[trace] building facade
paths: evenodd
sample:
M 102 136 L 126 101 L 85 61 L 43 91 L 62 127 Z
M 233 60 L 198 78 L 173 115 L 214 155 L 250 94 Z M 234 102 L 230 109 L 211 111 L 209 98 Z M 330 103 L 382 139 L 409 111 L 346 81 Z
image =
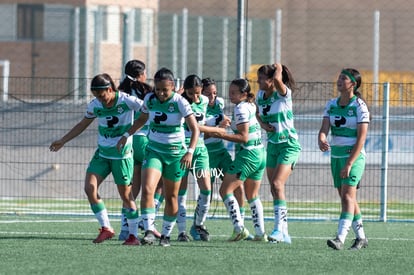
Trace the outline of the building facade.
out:
M 105 72 L 117 79 L 121 77 L 123 64 L 129 59 L 134 58 L 140 59 L 146 63 L 148 67 L 155 67 L 157 63 L 157 50 L 155 32 L 155 18 L 158 11 L 158 1 L 147 0 L 143 1 L 74 1 L 66 0 L 46 1 L 42 0 L 20 1 L 10 1 L 0 0 L 0 60 L 8 60 L 10 65 L 10 84 L 9 89 L 16 94 L 22 94 L 26 93 L 43 95 L 49 92 L 68 93 L 78 90 L 84 90 L 83 82 L 96 74 Z M 35 80 L 39 78 L 62 78 L 61 82 L 54 88 L 44 86 L 44 81 Z M 12 81 L 14 77 L 19 78 L 31 78 L 25 83 Z

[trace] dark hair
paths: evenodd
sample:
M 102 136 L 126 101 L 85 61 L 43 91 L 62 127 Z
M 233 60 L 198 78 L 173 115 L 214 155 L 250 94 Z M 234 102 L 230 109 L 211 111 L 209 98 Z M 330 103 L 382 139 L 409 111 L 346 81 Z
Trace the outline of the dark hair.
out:
M 215 80 L 208 77 L 203 79 L 202 80 L 203 89 L 204 89 L 210 86 L 211 85 L 216 85 L 216 84 Z
M 145 72 L 145 65 L 142 61 L 136 60 L 130 60 L 125 64 L 124 72 L 126 76 L 119 85 L 118 89 L 128 94 L 132 95 L 132 90 L 136 91 L 137 95 L 140 99 L 144 99 L 145 95 L 153 90 L 152 86 L 144 82 L 138 81 L 137 78 Z
M 255 98 L 255 96 L 252 92 L 251 94 L 251 89 L 248 80 L 241 78 L 237 78 L 239 79 L 234 79 L 231 83 L 231 85 L 236 85 L 241 93 L 247 93 L 247 101 L 249 102 L 253 102 Z
M 296 88 L 296 84 L 294 80 L 293 76 L 288 67 L 282 64 L 282 80 L 284 84 L 292 90 L 293 93 Z M 263 65 L 258 69 L 257 73 L 260 74 L 264 74 L 268 79 L 273 78 L 273 76 L 277 68 L 273 65 Z
M 156 72 L 154 76 L 154 81 L 155 83 L 160 81 L 167 80 L 175 82 L 174 81 L 174 75 L 172 71 L 167 68 L 163 67 Z
M 189 89 L 197 87 L 203 87 L 202 81 L 197 75 L 193 74 L 188 76 L 187 76 L 184 81 L 183 86 L 184 89 Z
M 104 74 L 99 74 L 94 77 L 91 82 L 91 85 L 90 90 L 93 91 L 100 91 L 108 89 L 110 86 L 112 89 L 112 90 L 116 91 L 116 87 L 114 82 L 110 76 L 109 74 L 103 73 Z
M 142 61 L 138 60 L 131 60 L 127 62 L 124 69 L 124 73 L 132 78 L 136 78 L 145 72 L 146 67 L 144 63 Z
M 200 78 L 197 75 L 194 74 L 187 76 L 186 79 L 185 78 L 183 85 L 184 90 L 191 89 L 197 87 L 201 87 L 202 89 L 202 82 Z M 190 103 L 192 103 L 192 101 L 188 96 L 185 90 L 184 93 L 181 95 Z

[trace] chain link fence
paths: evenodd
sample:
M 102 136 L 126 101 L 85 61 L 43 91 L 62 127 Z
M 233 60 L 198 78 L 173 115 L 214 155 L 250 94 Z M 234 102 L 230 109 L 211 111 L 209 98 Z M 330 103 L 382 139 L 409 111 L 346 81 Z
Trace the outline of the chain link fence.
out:
M 74 7 L 70 3 L 56 4 L 38 4 L 0 3 L 0 83 L 2 99 L 0 113 L 2 120 L 0 142 L 0 213 L 59 213 L 83 215 L 91 214 L 83 190 L 84 172 L 96 146 L 96 127 L 91 127 L 57 153 L 50 153 L 47 148 L 53 140 L 61 136 L 81 119 L 91 95 L 88 90 L 89 81 L 96 73 L 107 72 L 119 83 L 125 61 L 135 58 L 146 62 L 149 81 L 158 68 L 167 67 L 173 70 L 178 81 L 190 74 L 214 78 L 218 84 L 219 96 L 226 98 L 226 112 L 230 115 L 231 105 L 227 98 L 229 81 L 238 76 L 238 65 L 242 67 L 255 90 L 256 72 L 259 64 L 272 64 L 276 59 L 287 65 L 293 72 L 299 87 L 294 96 L 296 124 L 303 150 L 299 163 L 288 182 L 286 192 L 290 210 L 290 219 L 334 219 L 339 211 L 339 200 L 332 185 L 329 167 L 329 156 L 320 152 L 317 147 L 317 133 L 321 123 L 323 107 L 328 99 L 337 96 L 335 80 L 342 67 L 354 67 L 361 71 L 364 84 L 362 91 L 371 109 L 372 120 L 366 145 L 368 155 L 367 166 L 359 196 L 366 218 L 374 220 L 414 220 L 413 189 L 412 185 L 414 157 L 414 97 L 413 93 L 414 69 L 411 32 L 414 22 L 409 1 L 400 0 L 371 3 L 323 1 L 232 1 L 196 1 L 159 1 L 159 5 L 151 2 L 134 7 L 125 7 L 118 4 Z M 112 201 L 107 203 L 112 214 L 117 215 L 121 207 L 111 176 L 102 185 L 101 195 Z M 269 184 L 264 177 L 261 193 L 267 217 L 272 217 L 272 204 Z M 223 205 L 217 193 L 219 181 L 215 185 L 211 215 L 227 216 Z M 384 120 L 389 122 L 387 161 L 384 164 Z M 191 184 L 188 198 L 194 203 L 197 188 Z M 389 101 L 384 101 L 384 82 L 389 82 Z M 386 116 L 385 102 L 389 104 L 389 117 Z M 238 55 L 240 44 L 244 45 L 242 56 Z M 238 14 L 243 14 L 242 31 Z M 238 4 L 244 2 L 244 8 L 240 11 Z

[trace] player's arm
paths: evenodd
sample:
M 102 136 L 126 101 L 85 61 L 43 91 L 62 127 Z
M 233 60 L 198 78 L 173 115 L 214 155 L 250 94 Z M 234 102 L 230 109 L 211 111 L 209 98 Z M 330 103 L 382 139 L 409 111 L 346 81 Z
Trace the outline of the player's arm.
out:
M 77 124 L 66 134 L 60 139 L 52 142 L 52 143 L 49 148 L 50 150 L 55 152 L 59 150 L 68 142 L 79 135 L 93 122 L 94 118 L 87 118 L 85 117 Z
M 195 114 L 192 114 L 185 117 L 185 121 L 188 127 L 191 132 L 191 135 L 189 147 L 187 152 L 182 158 L 180 162 L 181 162 L 183 168 L 189 168 L 191 167 L 194 150 L 196 146 L 200 133 L 199 126 L 194 115 Z
M 327 136 L 328 136 L 330 128 L 330 124 L 329 117 L 324 117 L 322 121 L 322 123 L 318 136 L 318 145 L 320 150 L 324 152 L 329 150 L 330 146 L 328 142 Z
M 258 108 L 257 103 L 255 103 L 256 107 L 256 111 L 255 115 L 257 120 L 259 123 L 262 129 L 263 129 L 267 132 L 271 132 L 275 131 L 275 129 L 271 124 L 264 122 L 263 121 L 261 117 L 260 118 L 259 107 Z
M 128 137 L 132 135 L 137 131 L 144 126 L 148 119 L 149 115 L 148 113 L 143 113 L 143 111 L 135 121 L 134 119 L 134 122 L 130 129 L 121 136 L 117 144 L 117 147 L 120 152 L 121 152 L 123 147 L 124 147 Z
M 276 89 L 281 96 L 285 96 L 286 94 L 287 93 L 285 84 L 283 83 L 282 74 L 283 68 L 281 64 L 279 63 L 275 63 L 274 65 L 276 69 L 274 74 L 273 79 L 274 85 Z
M 216 130 L 210 134 L 213 136 L 229 141 L 239 143 L 246 143 L 248 140 L 248 138 L 249 122 L 244 122 L 237 125 L 237 133 L 233 133 L 233 134 L 228 133 L 222 128 L 215 128 Z

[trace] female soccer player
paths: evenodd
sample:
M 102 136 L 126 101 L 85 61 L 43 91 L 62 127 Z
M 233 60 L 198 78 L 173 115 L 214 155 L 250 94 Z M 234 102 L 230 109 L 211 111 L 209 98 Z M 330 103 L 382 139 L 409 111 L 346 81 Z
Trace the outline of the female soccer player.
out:
M 274 228 L 272 232 L 269 236 L 269 241 L 274 243 L 279 242 L 291 243 L 291 239 L 288 233 L 287 210 L 287 206 L 285 192 L 285 185 L 298 159 L 301 147 L 298 141 L 298 136 L 293 121 L 292 98 L 292 91 L 295 85 L 292 75 L 286 66 L 277 63 L 273 65 L 263 65 L 258 70 L 258 83 L 260 89 L 257 94 L 256 101 L 258 108 L 258 119 L 261 126 L 267 133 L 267 156 L 266 163 L 267 175 L 270 185 L 273 198 L 274 212 Z
M 209 162 L 209 157 L 207 149 L 204 143 L 204 135 L 201 131 L 193 156 L 191 168 L 186 171 L 181 183 L 178 199 L 179 207 L 179 214 L 177 218 L 177 225 L 179 232 L 178 241 L 189 241 L 189 238 L 186 234 L 186 203 L 188 180 L 189 171 L 195 177 L 200 190 L 194 215 L 194 221 L 191 227 L 190 232 L 194 240 L 210 241 L 209 232 L 204 224 L 210 207 L 211 185 Z M 199 127 L 203 127 L 205 124 L 207 108 L 209 102 L 208 98 L 202 95 L 202 80 L 196 75 L 188 75 L 184 81 L 183 86 L 184 90 L 183 97 L 187 99 L 190 104 L 193 111 Z M 186 144 L 189 144 L 192 133 L 186 124 L 184 124 L 185 135 L 186 139 Z
M 142 218 L 146 232 L 142 240 L 142 244 L 153 244 L 156 240 L 153 232 L 155 216 L 154 193 L 160 179 L 162 178 L 165 197 L 165 205 L 161 237 L 159 243 L 162 246 L 170 246 L 170 236 L 176 222 L 178 210 L 177 200 L 180 183 L 185 170 L 191 167 L 193 155 L 200 132 L 194 115 L 190 105 L 182 96 L 174 92 L 174 75 L 169 69 L 161 68 L 154 76 L 154 81 L 155 87 L 154 92 L 146 95 L 144 101 L 144 106 L 142 109 L 142 113 L 132 128 L 137 130 L 144 125 L 148 119 L 149 121 L 148 143 L 143 164 L 141 206 Z M 186 146 L 182 122 L 183 118 L 192 134 L 188 147 Z M 122 146 L 126 139 L 121 139 L 118 146 Z
M 265 234 L 264 223 L 263 208 L 262 203 L 259 197 L 259 191 L 265 167 L 265 151 L 262 143 L 260 126 L 256 118 L 256 106 L 254 102 L 254 95 L 251 91 L 248 81 L 244 79 L 234 79 L 229 86 L 229 97 L 231 102 L 235 105 L 231 123 L 231 127 L 234 132 L 233 134 L 227 133 L 224 129 L 220 128 L 214 127 L 210 133 L 213 136 L 237 143 L 236 153 L 235 158 L 225 175 L 219 191 L 233 224 L 234 229 L 229 241 L 238 241 L 246 239 L 250 234 L 244 225 L 244 220 L 241 218 L 239 205 L 234 195 L 234 191 L 243 184 L 247 200 L 251 209 L 253 222 L 255 231 L 254 241 L 267 241 L 267 235 Z
M 146 71 L 146 66 L 142 61 L 133 59 L 126 63 L 124 69 L 125 77 L 120 84 L 118 88 L 119 90 L 143 100 L 146 94 L 152 92 L 153 87 L 146 83 L 147 76 Z M 134 199 L 138 198 L 141 186 L 141 173 L 142 163 L 144 158 L 145 148 L 148 142 L 148 125 L 145 125 L 133 135 L 133 148 L 134 168 L 132 184 L 132 194 Z M 119 240 L 125 240 L 128 236 L 128 225 L 125 213 L 126 213 L 128 209 L 122 208 L 121 223 L 121 231 L 119 235 Z M 141 112 L 136 112 L 134 116 L 136 120 L 140 116 Z M 154 228 L 154 233 L 159 239 L 160 235 Z M 142 224 L 142 219 L 139 224 Z
M 112 173 L 126 213 L 129 235 L 123 245 L 139 245 L 140 243 L 137 237 L 138 232 L 138 211 L 134 200 L 131 195 L 131 183 L 133 172 L 132 139 L 128 137 L 134 132 L 130 130 L 133 120 L 133 113 L 140 111 L 143 105 L 143 101 L 135 97 L 131 97 L 124 93 L 116 90 L 115 85 L 111 77 L 106 74 L 101 74 L 94 77 L 91 82 L 91 88 L 92 93 L 95 97 L 88 105 L 84 118 L 65 135 L 60 139 L 53 142 L 50 146 L 50 150 L 54 152 L 58 151 L 68 142 L 83 132 L 93 121 L 96 117 L 98 120 L 98 148 L 95 153 L 87 168 L 84 188 L 92 210 L 100 224 L 101 228 L 98 237 L 92 242 L 100 243 L 113 237 L 115 233 L 111 226 L 105 205 L 98 193 L 98 189 L 100 185 L 107 176 Z M 122 147 L 118 147 L 117 144 L 120 139 L 124 140 Z
M 357 237 L 350 248 L 358 250 L 367 247 L 368 243 L 362 224 L 361 212 L 356 198 L 357 188 L 363 174 L 365 167 L 365 153 L 364 146 L 367 134 L 370 117 L 369 111 L 358 89 L 361 84 L 361 75 L 357 70 L 350 68 L 346 68 L 341 71 L 337 81 L 337 87 L 340 94 L 338 98 L 331 99 L 326 105 L 324 112 L 322 123 L 318 138 L 318 144 L 321 151 L 331 151 L 331 170 L 333 178 L 334 186 L 338 191 L 341 201 L 342 210 L 340 216 L 336 238 L 327 241 L 327 245 L 336 250 L 343 249 L 346 237 L 351 227 L 352 227 Z M 331 129 L 331 140 L 328 142 L 327 136 Z

